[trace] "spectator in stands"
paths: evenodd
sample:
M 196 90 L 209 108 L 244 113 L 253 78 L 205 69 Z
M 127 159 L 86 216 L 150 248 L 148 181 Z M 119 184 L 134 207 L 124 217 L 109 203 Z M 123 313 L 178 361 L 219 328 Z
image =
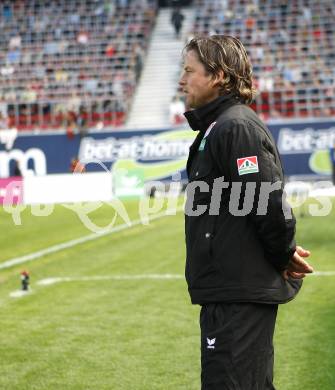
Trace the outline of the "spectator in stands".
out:
M 87 45 L 89 41 L 89 37 L 87 32 L 85 31 L 80 31 L 77 36 L 77 40 L 78 44 L 82 45 L 83 47 Z
M 6 23 L 9 23 L 12 19 L 13 15 L 12 4 L 11 6 L 10 2 L 6 2 L 3 6 L 2 14 L 4 18 Z
M 72 90 L 71 96 L 67 103 L 67 105 L 68 111 L 73 112 L 75 116 L 77 116 L 79 112 L 79 109 L 81 105 L 81 100 L 78 94 L 73 91 Z
M 97 77 L 93 77 L 93 76 L 89 78 L 87 78 L 84 82 L 84 87 L 85 91 L 93 95 L 96 93 L 98 86 L 98 81 Z
M 119 99 L 122 100 L 123 94 L 123 81 L 124 81 L 122 76 L 121 73 L 117 73 L 114 78 L 113 81 L 112 85 L 111 90 L 114 96 L 115 96 Z
M 7 60 L 9 64 L 15 64 L 19 63 L 21 55 L 21 50 L 18 48 L 12 48 L 14 49 L 10 49 L 7 54 Z
M 143 66 L 143 62 L 144 52 L 140 44 L 136 43 L 133 50 L 134 55 L 135 67 L 134 66 L 135 73 L 135 77 L 137 83 L 139 79 L 142 72 Z
M 110 42 L 107 46 L 105 50 L 105 53 L 107 58 L 113 58 L 116 52 L 115 46 L 113 42 Z
M 184 16 L 181 12 L 180 7 L 176 7 L 173 11 L 171 17 L 171 22 L 174 28 L 176 38 L 179 38 L 180 36 L 180 30 L 181 30 L 184 18 Z
M 18 33 L 17 35 L 11 37 L 9 43 L 9 48 L 12 49 L 21 48 L 21 37 Z
M 261 91 L 273 91 L 274 83 L 274 81 L 270 72 L 265 72 L 259 77 L 258 84 L 258 89 Z
M 82 138 L 86 136 L 88 131 L 87 121 L 88 123 L 87 117 L 87 113 L 84 105 L 81 105 L 79 111 L 76 122 L 80 137 Z
M 128 0 L 117 0 L 117 5 L 122 8 L 126 8 L 128 5 Z
M 0 130 L 3 129 L 7 129 L 8 127 L 8 119 L 6 115 L 4 113 L 6 109 L 7 112 L 7 107 L 3 106 L 1 110 L 0 108 Z
M 31 83 L 30 85 L 28 85 L 26 90 L 22 92 L 21 97 L 22 100 L 27 103 L 33 103 L 35 102 L 37 97 L 37 93 L 35 89 L 33 87 Z
M 71 140 L 74 138 L 76 129 L 76 118 L 77 120 L 76 114 L 70 111 L 68 111 L 67 114 L 67 118 L 66 123 L 67 121 L 66 129 L 66 133 L 69 140 Z

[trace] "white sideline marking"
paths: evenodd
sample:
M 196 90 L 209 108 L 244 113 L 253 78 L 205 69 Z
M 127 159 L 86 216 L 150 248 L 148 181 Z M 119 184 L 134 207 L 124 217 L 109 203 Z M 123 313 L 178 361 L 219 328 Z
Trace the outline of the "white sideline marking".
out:
M 57 283 L 68 282 L 96 281 L 115 280 L 177 280 L 184 279 L 184 275 L 178 274 L 133 274 L 135 275 L 127 274 L 129 275 L 123 274 L 125 275 L 115 275 L 93 276 L 62 277 L 51 277 L 39 280 L 36 285 L 47 286 L 52 285 Z M 17 290 L 9 294 L 10 297 L 15 298 L 20 298 L 29 294 L 32 290 L 26 291 Z M 335 271 L 317 271 L 309 276 L 335 276 Z
M 10 259 L 0 264 L 0 269 L 4 269 L 9 268 L 16 265 L 35 260 L 49 254 L 73 247 L 80 244 L 93 240 L 97 239 L 106 235 L 121 231 L 138 225 L 142 223 L 142 219 L 138 219 L 130 222 L 132 223 L 129 225 L 125 223 L 114 227 L 110 229 L 100 231 L 99 233 L 93 233 L 80 238 L 75 239 L 59 244 L 54 245 L 33 253 L 26 255 Z M 165 216 L 172 216 L 167 212 L 170 210 L 166 210 L 151 217 L 147 220 L 152 221 L 161 218 Z M 177 212 L 181 210 L 180 207 Z
M 63 282 L 90 281 L 118 280 L 169 280 L 184 279 L 184 275 L 178 274 L 143 274 L 133 275 L 116 275 L 96 276 L 60 277 L 52 277 L 40 280 L 36 283 L 39 285 L 50 285 Z
M 40 280 L 36 283 L 39 285 L 50 285 L 63 282 L 90 281 L 118 280 L 153 280 L 176 279 L 184 279 L 184 275 L 178 274 L 142 274 L 134 275 L 128 274 L 130 275 L 116 275 L 94 276 L 89 276 L 67 277 L 52 277 Z M 320 276 L 335 276 L 335 271 L 318 271 L 309 275 Z
M 110 280 L 177 280 L 184 279 L 184 275 L 178 274 L 138 274 L 130 275 L 123 274 L 125 275 L 115 275 L 93 276 L 64 277 L 52 277 L 39 280 L 36 284 L 38 285 L 45 286 L 53 285 L 53 284 L 65 282 L 99 281 Z M 30 294 L 32 290 L 31 289 L 27 291 L 18 290 L 12 292 L 8 295 L 12 298 L 20 298 Z
M 15 298 L 20 298 L 27 295 L 31 293 L 31 290 L 16 290 L 18 291 L 14 291 L 9 294 L 10 297 Z
M 335 271 L 316 271 L 311 274 L 306 275 L 308 276 L 333 276 L 335 275 Z

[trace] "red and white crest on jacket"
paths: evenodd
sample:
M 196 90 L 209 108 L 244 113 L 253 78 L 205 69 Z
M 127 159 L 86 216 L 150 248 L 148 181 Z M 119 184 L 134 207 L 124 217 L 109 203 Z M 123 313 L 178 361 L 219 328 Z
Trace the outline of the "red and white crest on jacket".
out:
M 252 156 L 248 157 L 245 157 L 237 159 L 238 175 L 242 175 L 250 173 L 255 173 L 259 172 L 259 170 L 257 156 Z

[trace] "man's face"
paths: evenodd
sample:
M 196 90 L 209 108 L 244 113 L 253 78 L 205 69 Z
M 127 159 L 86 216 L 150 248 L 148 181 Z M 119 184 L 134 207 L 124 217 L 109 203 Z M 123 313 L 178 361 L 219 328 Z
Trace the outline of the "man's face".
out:
M 179 84 L 181 86 L 182 90 L 186 97 L 186 105 L 191 108 L 198 108 L 210 102 L 219 96 L 219 88 L 217 80 L 211 74 L 207 73 L 203 64 L 199 61 L 197 53 L 191 49 L 190 51 L 186 52 L 184 58 L 184 63 L 183 72 L 180 79 Z

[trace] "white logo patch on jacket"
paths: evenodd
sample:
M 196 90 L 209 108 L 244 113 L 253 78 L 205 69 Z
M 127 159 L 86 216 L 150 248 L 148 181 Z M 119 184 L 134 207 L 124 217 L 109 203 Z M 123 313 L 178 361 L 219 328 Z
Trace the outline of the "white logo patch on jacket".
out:
M 237 159 L 238 174 L 241 176 L 242 175 L 251 173 L 255 173 L 259 172 L 259 169 L 257 156 L 249 156 L 251 157 L 246 157 Z
M 211 339 L 207 338 L 207 349 L 215 349 L 215 344 L 216 338 Z

